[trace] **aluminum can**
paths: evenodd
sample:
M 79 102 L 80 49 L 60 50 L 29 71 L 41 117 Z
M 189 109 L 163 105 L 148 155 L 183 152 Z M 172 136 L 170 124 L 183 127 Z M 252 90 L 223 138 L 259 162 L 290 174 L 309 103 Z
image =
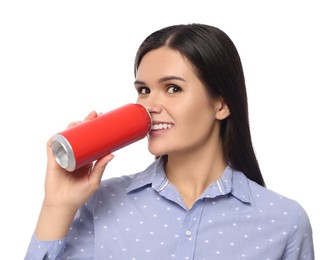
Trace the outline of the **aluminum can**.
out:
M 146 108 L 139 104 L 127 104 L 103 114 L 94 119 L 82 122 L 81 124 L 74 126 L 52 136 L 52 150 L 57 163 L 66 170 L 71 172 L 121 148 L 144 138 L 150 130 L 152 123 L 151 116 Z

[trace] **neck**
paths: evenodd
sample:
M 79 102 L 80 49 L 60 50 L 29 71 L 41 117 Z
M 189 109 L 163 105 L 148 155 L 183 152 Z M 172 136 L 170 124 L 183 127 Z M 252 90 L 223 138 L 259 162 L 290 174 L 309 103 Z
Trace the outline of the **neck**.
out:
M 166 173 L 168 178 L 180 192 L 188 209 L 191 208 L 194 203 L 209 185 L 221 176 L 227 165 L 224 159 L 221 145 L 219 145 L 214 147 L 202 149 L 192 152 L 185 152 L 177 154 L 169 154 L 166 166 Z

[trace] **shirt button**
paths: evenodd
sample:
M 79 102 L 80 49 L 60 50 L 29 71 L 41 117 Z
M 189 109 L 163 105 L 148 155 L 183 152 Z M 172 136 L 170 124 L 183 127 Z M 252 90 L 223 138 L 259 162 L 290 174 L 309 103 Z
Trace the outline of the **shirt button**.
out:
M 186 230 L 185 234 L 188 236 L 191 236 L 192 232 L 190 230 Z

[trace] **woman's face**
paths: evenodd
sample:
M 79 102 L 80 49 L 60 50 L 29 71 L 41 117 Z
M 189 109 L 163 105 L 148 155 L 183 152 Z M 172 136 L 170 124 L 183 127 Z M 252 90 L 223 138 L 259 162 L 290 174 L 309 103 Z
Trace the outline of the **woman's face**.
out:
M 212 145 L 216 146 L 219 138 L 219 121 L 216 119 L 217 103 L 210 99 L 206 91 L 204 86 L 195 73 L 187 59 L 175 50 L 163 47 L 158 49 L 150 51 L 143 57 L 136 74 L 135 87 L 138 93 L 137 103 L 141 104 L 147 108 L 152 115 L 153 125 L 152 129 L 149 134 L 149 151 L 154 155 L 158 156 L 166 154 L 171 155 L 181 153 L 193 152 Z

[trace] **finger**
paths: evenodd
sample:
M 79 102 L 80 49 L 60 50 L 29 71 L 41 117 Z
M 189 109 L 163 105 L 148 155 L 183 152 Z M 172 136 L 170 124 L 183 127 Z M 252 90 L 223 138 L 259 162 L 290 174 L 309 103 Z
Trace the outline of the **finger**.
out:
M 54 156 L 52 148 L 52 138 L 50 138 L 47 143 L 47 154 L 48 158 L 54 158 Z
M 96 118 L 98 116 L 97 112 L 93 111 L 91 111 L 84 119 L 84 121 L 90 120 Z
M 74 126 L 78 125 L 82 123 L 82 121 L 75 121 L 77 122 L 72 122 L 66 127 L 69 128 L 70 128 Z
M 73 170 L 75 171 L 70 173 L 76 178 L 82 178 L 86 176 L 84 175 L 89 175 L 91 173 L 93 166 L 93 162 L 92 162 L 80 168 Z
M 81 120 L 79 121 L 72 122 L 68 124 L 67 128 L 71 128 L 72 127 L 80 124 L 84 121 L 90 120 L 96 118 L 98 116 L 97 112 L 93 111 L 91 111 L 84 119 L 82 122 Z
M 55 167 L 54 169 L 60 170 L 62 169 L 57 162 L 55 158 L 55 155 L 53 154 L 52 145 L 52 138 L 50 138 L 47 143 L 47 157 L 48 159 L 47 164 L 48 162 L 48 167 Z
M 89 177 L 90 184 L 93 189 L 97 189 L 99 187 L 101 179 L 108 163 L 114 158 L 114 156 L 113 154 L 109 154 L 96 161 L 96 162 Z
M 47 153 L 48 157 L 53 155 L 52 148 L 52 138 L 50 138 L 47 143 Z

